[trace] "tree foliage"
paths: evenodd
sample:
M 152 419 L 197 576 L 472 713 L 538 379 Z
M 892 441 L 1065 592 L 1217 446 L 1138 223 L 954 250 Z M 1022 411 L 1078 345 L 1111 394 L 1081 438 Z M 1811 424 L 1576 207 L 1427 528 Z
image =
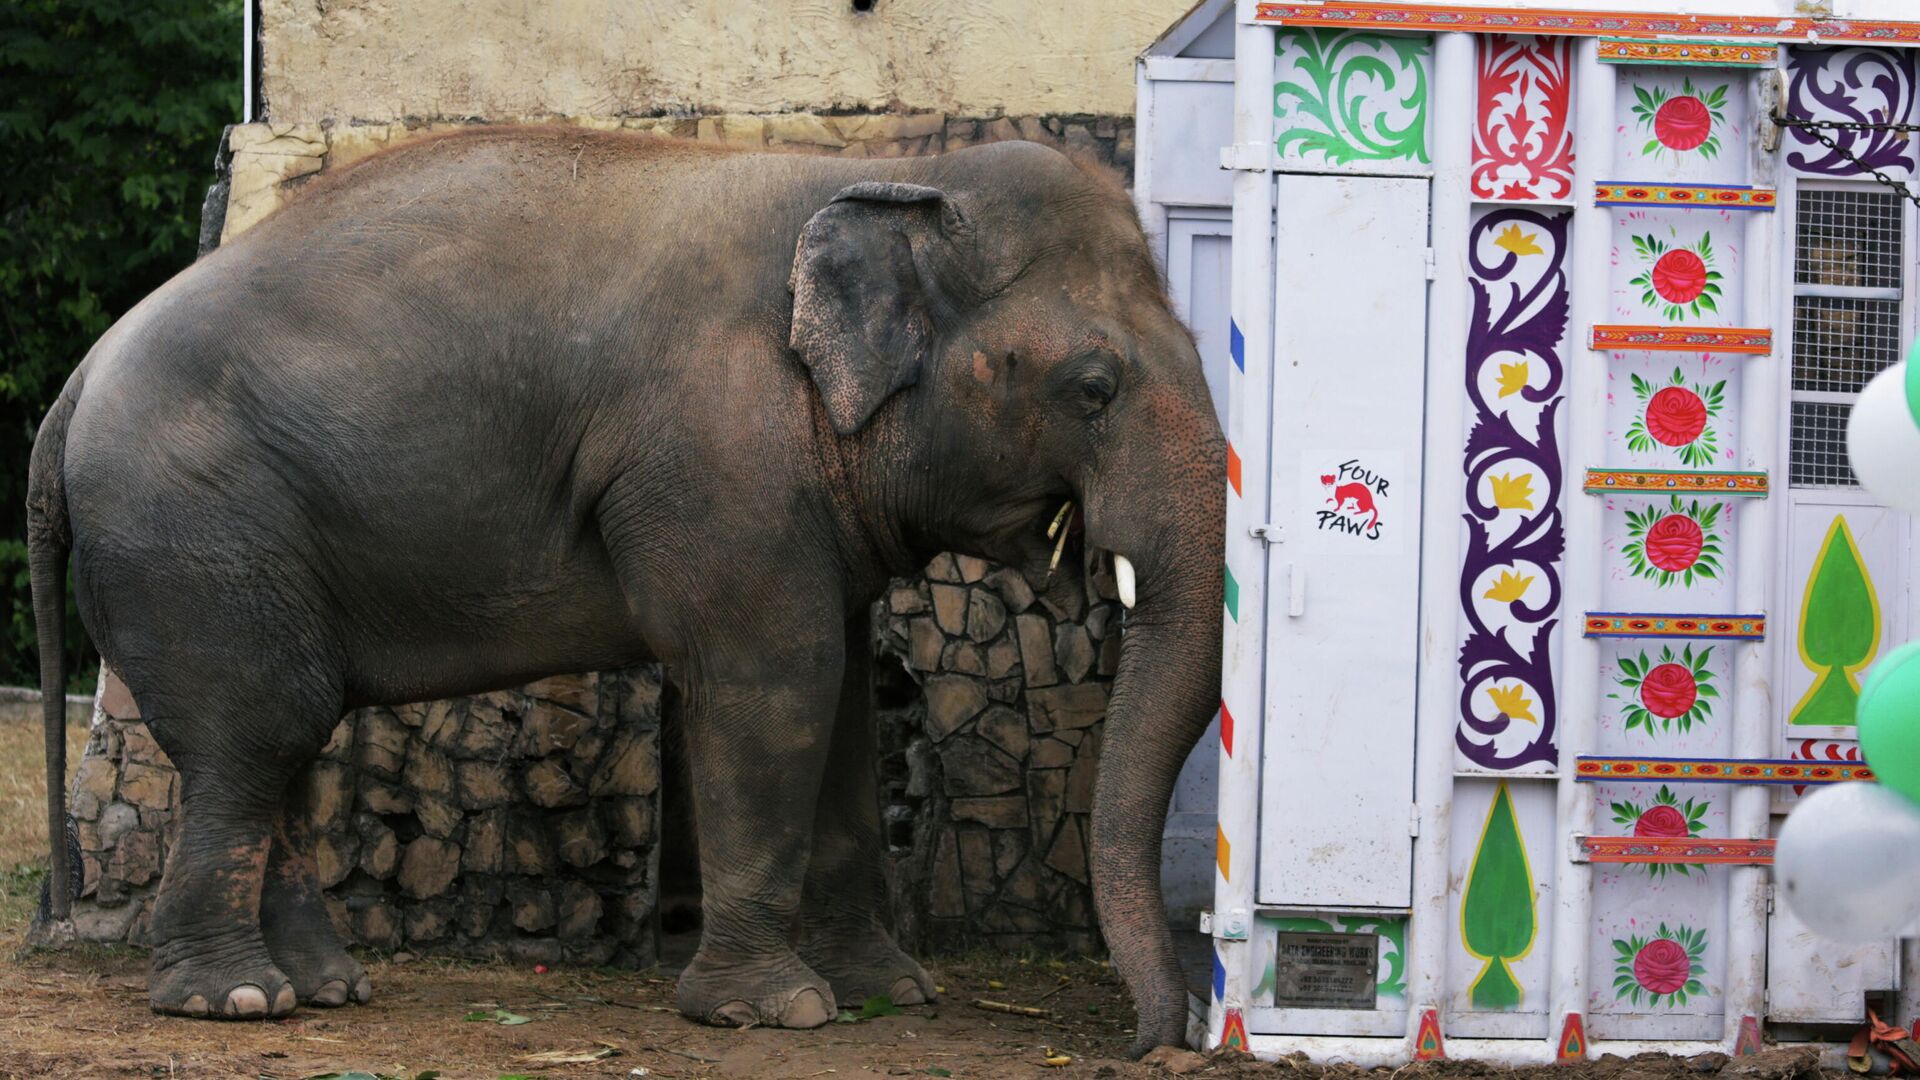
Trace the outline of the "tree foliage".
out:
M 36 684 L 38 666 L 25 551 L 25 486 L 30 449 L 39 421 L 87 350 L 116 318 L 195 258 L 200 212 L 224 126 L 240 118 L 242 18 L 239 0 L 8 0 L 0 5 L 0 581 L 9 586 L 0 642 L 0 682 Z M 79 682 L 88 666 L 83 630 L 69 615 L 68 670 Z

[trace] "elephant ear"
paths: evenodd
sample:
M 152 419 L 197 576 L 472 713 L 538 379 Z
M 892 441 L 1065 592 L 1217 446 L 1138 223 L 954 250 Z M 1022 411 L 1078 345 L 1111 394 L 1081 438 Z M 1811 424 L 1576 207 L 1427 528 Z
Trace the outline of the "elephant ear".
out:
M 846 187 L 808 221 L 798 239 L 790 283 L 794 302 L 789 345 L 809 369 L 835 431 L 844 436 L 858 431 L 891 394 L 916 382 L 934 347 L 937 312 L 942 308 L 928 266 L 932 256 L 927 249 L 964 222 L 941 190 L 913 184 L 865 182 Z

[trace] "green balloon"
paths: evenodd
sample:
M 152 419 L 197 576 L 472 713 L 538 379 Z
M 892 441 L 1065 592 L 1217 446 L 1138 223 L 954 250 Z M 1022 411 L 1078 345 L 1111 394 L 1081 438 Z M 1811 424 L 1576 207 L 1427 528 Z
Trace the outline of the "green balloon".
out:
M 1859 739 L 1868 764 L 1881 783 L 1920 804 L 1920 640 L 1901 645 L 1872 666 L 1857 704 L 1856 719 Z

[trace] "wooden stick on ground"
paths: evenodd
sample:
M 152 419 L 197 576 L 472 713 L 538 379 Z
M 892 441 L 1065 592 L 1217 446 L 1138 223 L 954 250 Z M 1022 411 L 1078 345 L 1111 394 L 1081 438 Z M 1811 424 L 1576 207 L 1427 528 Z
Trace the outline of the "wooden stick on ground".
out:
M 1046 1018 L 1051 1016 L 1050 1011 L 1042 1008 L 1017 1005 L 983 999 L 975 999 L 972 1003 L 974 1007 L 984 1010 L 1038 1018 Z

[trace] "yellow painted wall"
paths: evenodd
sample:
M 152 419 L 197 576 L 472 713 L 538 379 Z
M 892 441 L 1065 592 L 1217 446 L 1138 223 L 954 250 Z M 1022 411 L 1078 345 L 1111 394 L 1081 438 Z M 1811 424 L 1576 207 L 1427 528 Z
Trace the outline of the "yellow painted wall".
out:
M 876 0 L 872 13 L 859 14 L 844 0 L 262 0 L 263 93 L 271 120 L 281 122 L 647 114 L 670 110 L 753 113 L 805 110 L 928 110 L 963 115 L 1132 114 L 1134 57 L 1188 8 L 1192 0 Z

